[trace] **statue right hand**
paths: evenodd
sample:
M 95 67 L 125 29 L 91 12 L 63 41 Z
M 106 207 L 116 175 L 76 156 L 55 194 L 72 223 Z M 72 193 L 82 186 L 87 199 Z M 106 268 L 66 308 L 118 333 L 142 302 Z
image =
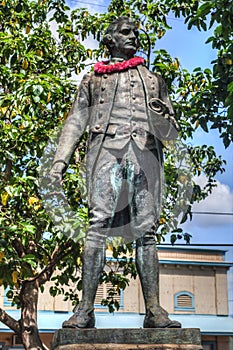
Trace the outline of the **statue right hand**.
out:
M 64 162 L 58 162 L 54 163 L 49 173 L 49 177 L 52 185 L 56 184 L 60 184 L 62 182 L 63 174 L 65 167 L 65 166 Z

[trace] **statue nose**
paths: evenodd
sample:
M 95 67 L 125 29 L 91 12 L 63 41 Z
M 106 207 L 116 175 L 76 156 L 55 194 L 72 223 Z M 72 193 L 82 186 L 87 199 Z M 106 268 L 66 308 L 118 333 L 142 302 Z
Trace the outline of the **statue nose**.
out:
M 136 37 L 135 33 L 132 31 L 130 34 L 130 38 L 131 38 L 135 39 Z

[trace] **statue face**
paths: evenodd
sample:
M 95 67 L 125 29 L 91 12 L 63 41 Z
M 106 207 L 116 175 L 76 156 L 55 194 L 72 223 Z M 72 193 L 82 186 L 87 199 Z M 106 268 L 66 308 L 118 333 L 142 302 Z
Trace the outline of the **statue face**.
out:
M 115 57 L 130 58 L 136 53 L 138 46 L 138 31 L 134 23 L 128 21 L 124 21 L 120 23 L 116 29 L 112 34 L 112 56 Z

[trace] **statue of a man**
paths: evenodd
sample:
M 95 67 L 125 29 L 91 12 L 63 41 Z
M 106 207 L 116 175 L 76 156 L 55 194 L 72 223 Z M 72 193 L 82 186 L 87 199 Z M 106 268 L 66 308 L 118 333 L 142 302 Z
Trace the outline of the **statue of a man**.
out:
M 138 31 L 136 24 L 129 17 L 120 17 L 110 24 L 103 39 L 110 52 L 110 61 L 97 63 L 94 67 L 94 72 L 85 75 L 80 85 L 74 102 L 60 137 L 51 172 L 52 176 L 60 180 L 83 133 L 88 127 L 87 182 L 90 226 L 88 231 L 83 260 L 82 281 L 82 299 L 72 317 L 63 323 L 63 327 L 74 328 L 91 328 L 95 326 L 94 301 L 100 276 L 104 268 L 105 260 L 106 237 L 110 235 L 121 235 L 129 241 L 136 240 L 136 264 L 144 296 L 146 313 L 143 327 L 148 328 L 181 328 L 180 322 L 170 320 L 167 312 L 159 305 L 159 270 L 155 239 L 155 228 L 159 218 L 161 201 L 162 169 L 163 158 L 161 140 L 173 138 L 177 127 L 165 84 L 160 76 L 149 71 L 143 64 L 143 58 L 134 56 L 139 46 Z

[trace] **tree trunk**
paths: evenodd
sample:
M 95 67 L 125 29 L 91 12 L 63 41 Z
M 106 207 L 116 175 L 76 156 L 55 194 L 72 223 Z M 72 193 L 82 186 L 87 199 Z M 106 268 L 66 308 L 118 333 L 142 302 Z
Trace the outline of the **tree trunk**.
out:
M 21 300 L 21 334 L 22 342 L 26 350 L 44 350 L 44 347 L 39 336 L 37 321 L 37 314 L 38 292 L 39 288 L 38 287 L 38 281 L 37 280 L 33 281 L 24 281 L 20 294 Z

